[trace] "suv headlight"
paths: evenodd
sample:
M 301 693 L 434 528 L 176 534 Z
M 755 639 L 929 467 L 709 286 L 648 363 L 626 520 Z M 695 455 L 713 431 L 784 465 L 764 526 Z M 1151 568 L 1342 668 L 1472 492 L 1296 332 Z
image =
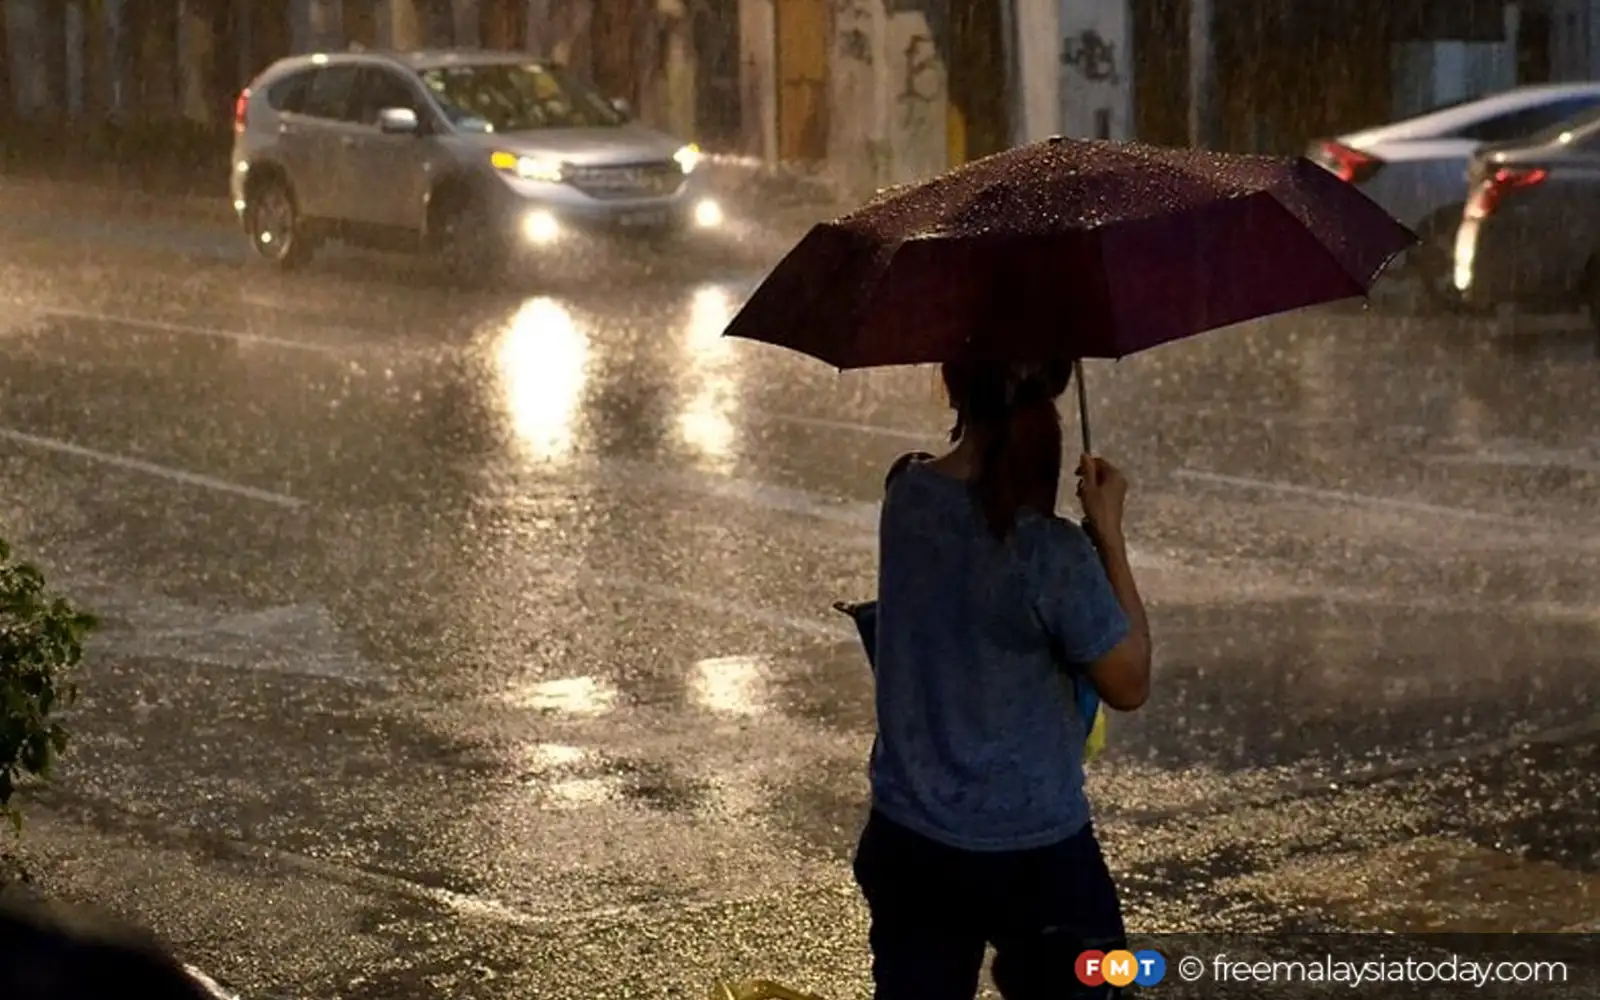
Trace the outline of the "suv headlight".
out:
M 689 144 L 680 148 L 673 154 L 673 158 L 678 164 L 683 173 L 687 174 L 692 172 L 699 164 L 704 156 L 698 144 Z
M 557 161 L 504 152 L 494 152 L 491 156 L 491 164 L 495 169 L 512 174 L 523 180 L 542 181 L 560 183 L 564 178 L 564 164 Z

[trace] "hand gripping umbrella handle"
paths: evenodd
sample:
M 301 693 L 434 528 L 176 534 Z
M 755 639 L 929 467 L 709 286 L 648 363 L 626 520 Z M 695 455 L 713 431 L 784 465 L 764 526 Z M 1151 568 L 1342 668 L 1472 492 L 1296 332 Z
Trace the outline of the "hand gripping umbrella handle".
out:
M 1084 371 L 1082 359 L 1074 361 L 1074 376 L 1077 386 L 1077 392 L 1083 455 L 1093 455 L 1086 386 L 1084 380 Z

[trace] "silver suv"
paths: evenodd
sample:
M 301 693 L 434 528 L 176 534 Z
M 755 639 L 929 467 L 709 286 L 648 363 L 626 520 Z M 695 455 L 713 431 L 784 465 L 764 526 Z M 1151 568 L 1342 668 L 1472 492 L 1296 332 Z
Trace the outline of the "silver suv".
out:
M 286 269 L 306 263 L 325 238 L 381 249 L 438 253 L 457 278 L 484 277 L 523 252 L 557 245 L 575 231 L 599 229 L 660 235 L 721 226 L 722 211 L 707 189 L 698 148 L 633 122 L 620 102 L 612 102 L 557 67 L 522 54 L 477 52 L 352 52 L 296 57 L 278 61 L 253 81 L 237 100 L 230 186 L 234 209 L 258 254 Z

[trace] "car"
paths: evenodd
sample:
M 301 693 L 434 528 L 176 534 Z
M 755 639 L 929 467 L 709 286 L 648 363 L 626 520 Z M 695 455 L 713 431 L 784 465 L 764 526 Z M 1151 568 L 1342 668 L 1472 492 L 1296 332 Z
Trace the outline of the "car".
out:
M 1453 285 L 1466 303 L 1481 308 L 1509 305 L 1544 310 L 1580 310 L 1587 306 L 1600 333 L 1600 110 L 1573 122 L 1556 127 L 1519 144 L 1488 150 L 1474 158 L 1468 172 L 1469 194 L 1454 244 Z
M 330 239 L 372 248 L 438 254 L 454 277 L 486 278 L 520 256 L 551 248 L 583 230 L 668 237 L 722 225 L 722 210 L 703 175 L 700 148 L 633 121 L 622 102 L 610 100 L 562 68 L 520 53 L 451 51 L 398 53 L 368 51 L 313 54 L 279 60 L 249 84 L 236 99 L 230 188 L 233 208 L 257 255 L 286 270 L 307 264 L 320 244 Z
M 1471 157 L 1486 146 L 1514 142 L 1600 107 L 1600 82 L 1521 86 L 1486 97 L 1467 100 L 1394 123 L 1312 142 L 1306 156 L 1355 186 L 1420 236 L 1421 246 L 1407 256 L 1406 267 L 1417 278 L 1429 306 L 1448 309 L 1459 302 L 1453 286 L 1452 250 L 1466 195 L 1463 178 Z

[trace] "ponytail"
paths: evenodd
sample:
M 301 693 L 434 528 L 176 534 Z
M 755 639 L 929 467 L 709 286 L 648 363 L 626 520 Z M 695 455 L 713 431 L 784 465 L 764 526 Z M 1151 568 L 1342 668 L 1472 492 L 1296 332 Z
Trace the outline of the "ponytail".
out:
M 1061 472 L 1062 420 L 1054 402 L 1067 388 L 1072 369 L 1063 363 L 1018 369 L 1007 366 L 945 366 L 945 379 L 958 413 L 951 435 L 952 442 L 970 433 L 976 434 L 980 446 L 976 474 L 971 483 L 972 494 L 993 534 L 1000 539 L 1008 537 L 1024 507 L 1047 516 L 1055 513 Z

